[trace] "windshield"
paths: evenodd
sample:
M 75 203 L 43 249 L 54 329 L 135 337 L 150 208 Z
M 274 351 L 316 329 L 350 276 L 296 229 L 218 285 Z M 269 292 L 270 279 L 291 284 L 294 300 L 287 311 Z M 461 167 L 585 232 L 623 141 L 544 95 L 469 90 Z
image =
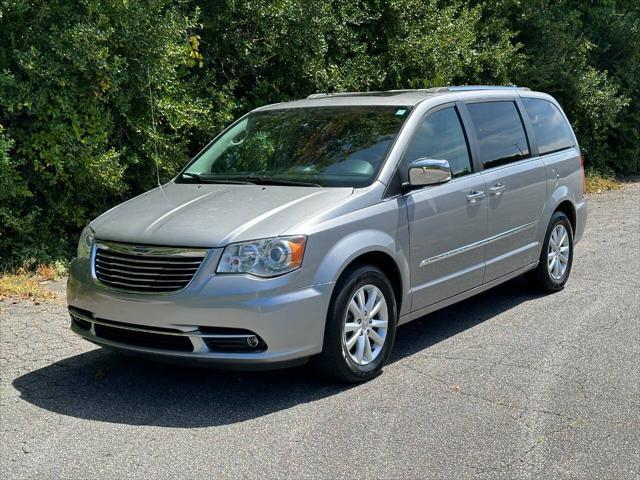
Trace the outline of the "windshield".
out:
M 218 139 L 207 147 L 184 171 L 178 178 L 178 182 L 215 183 L 248 183 L 294 185 L 313 185 L 331 187 L 362 187 L 371 184 L 375 178 L 410 109 L 405 106 L 351 106 L 347 107 L 320 107 L 281 109 L 253 112 L 239 121 Z

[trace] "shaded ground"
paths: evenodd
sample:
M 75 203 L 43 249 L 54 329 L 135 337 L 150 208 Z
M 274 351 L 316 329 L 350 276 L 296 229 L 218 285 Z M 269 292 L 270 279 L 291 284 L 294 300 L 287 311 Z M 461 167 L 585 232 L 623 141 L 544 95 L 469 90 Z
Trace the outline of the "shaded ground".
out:
M 400 328 L 393 361 L 375 381 L 352 388 L 335 386 L 313 377 L 305 368 L 264 373 L 232 373 L 174 367 L 126 358 L 98 348 L 70 334 L 64 305 L 0 301 L 0 412 L 1 428 L 0 473 L 3 478 L 235 478 L 239 477 L 330 478 L 639 478 L 640 474 L 640 184 L 635 183 L 620 191 L 591 197 L 588 230 L 578 248 L 571 280 L 563 292 L 547 296 L 532 295 L 520 279 Z

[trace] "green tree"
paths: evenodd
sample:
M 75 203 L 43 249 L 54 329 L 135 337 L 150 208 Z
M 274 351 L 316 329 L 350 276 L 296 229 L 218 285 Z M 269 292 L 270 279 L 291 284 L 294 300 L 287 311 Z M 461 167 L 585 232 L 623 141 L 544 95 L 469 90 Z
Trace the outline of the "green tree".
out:
M 69 252 L 73 247 L 75 233 L 92 217 L 131 195 L 149 188 L 155 183 L 154 163 L 158 163 L 165 179 L 190 156 L 194 134 L 210 135 L 215 102 L 201 96 L 193 66 L 189 65 L 191 46 L 189 38 L 196 29 L 195 18 L 182 12 L 179 3 L 166 0 L 104 2 L 96 0 L 70 1 L 17 1 L 3 3 L 1 13 L 0 46 L 0 119 L 13 142 L 8 166 L 23 192 L 25 185 L 29 194 L 14 196 L 0 234 L 0 250 L 4 261 L 30 256 L 43 257 Z M 152 126 L 151 109 L 152 100 L 158 128 Z
M 206 3 L 202 5 L 202 49 L 209 62 L 203 74 L 208 84 L 217 85 L 237 97 L 239 112 L 267 103 L 303 97 L 317 91 L 373 90 L 391 88 L 420 88 L 457 83 L 508 83 L 508 73 L 518 61 L 517 47 L 510 42 L 510 33 L 506 31 L 495 35 L 487 31 L 481 23 L 481 7 L 468 8 L 463 2 L 439 2 L 434 0 L 354 1 L 347 0 L 289 1 L 252 0 L 246 1 L 230 0 L 226 2 Z
M 513 82 L 552 94 L 560 101 L 573 124 L 588 165 L 599 170 L 613 170 L 619 173 L 639 172 L 637 114 L 634 129 L 632 115 L 629 109 L 632 98 L 637 98 L 637 85 L 638 43 L 638 8 L 630 6 L 635 2 L 626 2 L 626 7 L 619 10 L 615 1 L 587 2 L 568 0 L 501 0 L 497 2 L 481 2 L 485 7 L 486 21 L 494 31 L 512 31 L 516 33 L 515 40 L 522 45 L 521 51 L 525 58 L 520 67 L 510 72 Z M 605 53 L 611 49 L 609 41 L 616 41 L 621 50 L 619 56 L 609 56 Z M 626 68 L 632 68 L 625 83 L 620 80 Z M 608 57 L 613 62 L 608 64 L 604 57 Z M 626 141 L 619 139 L 622 131 Z M 633 110 L 637 112 L 637 106 L 632 106 Z
M 628 106 L 622 110 L 617 118 L 617 125 L 599 145 L 606 150 L 599 157 L 602 161 L 601 168 L 610 169 L 622 174 L 638 174 L 640 170 L 640 105 L 638 101 L 640 97 L 640 2 L 633 0 L 605 0 L 597 2 L 576 2 L 576 6 L 582 13 L 583 32 L 591 43 L 587 53 L 590 65 L 606 73 L 617 85 L 621 94 L 630 100 Z
M 0 264 L 19 263 L 30 256 L 40 260 L 72 254 L 77 233 L 88 220 L 110 207 L 156 185 L 156 165 L 165 181 L 228 123 L 255 106 L 303 97 L 312 92 L 416 88 L 455 84 L 521 84 L 553 94 L 561 102 L 573 124 L 590 166 L 623 174 L 640 172 L 640 109 L 638 105 L 640 73 L 640 4 L 634 0 L 577 1 L 573 0 L 223 0 L 204 2 L 198 0 L 4 0 L 0 5 L 0 148 Z

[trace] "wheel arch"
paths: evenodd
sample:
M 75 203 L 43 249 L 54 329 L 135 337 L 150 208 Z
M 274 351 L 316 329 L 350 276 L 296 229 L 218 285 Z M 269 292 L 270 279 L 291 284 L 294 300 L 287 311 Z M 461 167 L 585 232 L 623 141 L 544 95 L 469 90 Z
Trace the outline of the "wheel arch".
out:
M 562 200 L 556 207 L 553 213 L 560 211 L 565 214 L 568 218 L 572 228 L 573 235 L 575 235 L 576 229 L 576 211 L 574 206 L 572 202 L 568 200 Z
M 392 285 L 398 309 L 398 315 L 404 314 L 410 310 L 410 300 L 409 287 L 410 281 L 409 264 L 406 252 L 408 248 L 408 239 L 403 236 L 396 238 L 384 231 L 377 229 L 364 229 L 349 233 L 340 239 L 318 258 L 318 266 L 311 281 L 315 284 L 333 283 L 337 285 L 348 269 L 356 265 L 371 264 L 382 270 L 388 278 Z M 325 243 L 325 239 L 317 239 L 320 244 Z
M 577 217 L 575 205 L 575 199 L 571 191 L 567 186 L 561 185 L 554 189 L 547 201 L 541 214 L 541 220 L 538 225 L 538 231 L 537 236 L 540 240 L 541 247 L 550 221 L 554 213 L 561 210 L 569 219 L 575 236 L 577 221 Z
M 359 267 L 369 265 L 373 266 L 381 270 L 389 280 L 393 290 L 398 316 L 404 303 L 403 294 L 403 281 L 401 272 L 394 258 L 386 252 L 379 250 L 372 250 L 361 254 L 351 260 L 343 269 L 340 274 L 336 283 L 336 287 L 339 285 L 341 280 L 351 271 Z

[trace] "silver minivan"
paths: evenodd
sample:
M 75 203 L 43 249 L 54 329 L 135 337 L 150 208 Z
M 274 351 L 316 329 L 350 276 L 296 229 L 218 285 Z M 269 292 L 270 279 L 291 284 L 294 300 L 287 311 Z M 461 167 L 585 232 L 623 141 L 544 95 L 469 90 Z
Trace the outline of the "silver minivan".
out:
M 398 326 L 526 273 L 531 286 L 551 292 L 562 289 L 570 275 L 574 245 L 583 235 L 587 214 L 582 156 L 568 120 L 553 97 L 524 88 L 479 86 L 359 93 L 315 94 L 303 100 L 264 106 L 245 115 L 214 139 L 172 181 L 117 206 L 92 221 L 84 230 L 70 271 L 67 293 L 73 331 L 93 343 L 122 351 L 169 359 L 248 368 L 265 368 L 303 363 L 310 359 L 318 368 L 345 382 L 360 382 L 379 374 L 391 351 Z

